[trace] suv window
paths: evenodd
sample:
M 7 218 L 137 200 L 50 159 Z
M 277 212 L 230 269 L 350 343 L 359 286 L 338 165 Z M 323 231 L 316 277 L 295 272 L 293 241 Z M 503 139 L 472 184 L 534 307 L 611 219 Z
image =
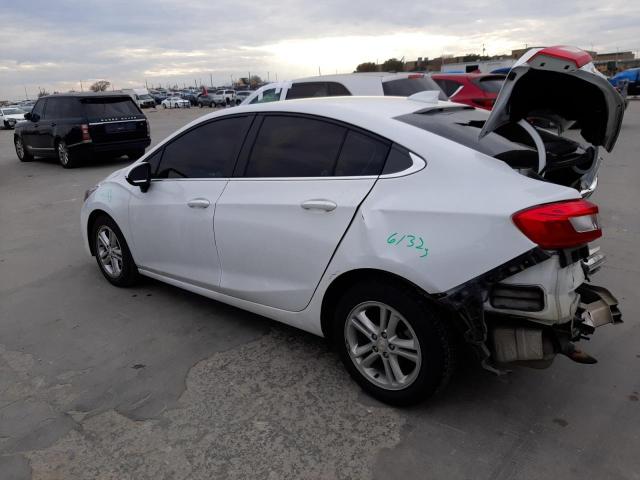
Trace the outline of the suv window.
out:
M 488 92 L 493 93 L 498 93 L 501 89 L 504 82 L 505 78 L 504 76 L 492 77 L 483 77 L 479 79 L 478 84 L 481 89 Z
M 132 115 L 136 115 L 141 113 L 131 97 L 98 97 L 96 98 L 84 98 L 80 101 L 84 106 L 86 116 L 95 118 L 106 117 Z
M 230 177 L 232 173 L 239 150 L 251 121 L 251 117 L 244 116 L 221 119 L 194 128 L 171 142 L 164 147 L 164 152 L 157 174 L 157 178 L 211 178 Z
M 32 115 L 36 115 L 41 118 L 43 118 L 43 115 L 45 108 L 46 99 L 42 99 L 37 101 L 32 110 Z
M 447 100 L 447 98 L 442 91 L 436 82 L 430 77 L 417 74 L 395 80 L 385 81 L 382 82 L 384 96 L 409 96 L 422 91 L 436 90 L 440 92 L 439 98 L 442 100 Z
M 280 98 L 280 94 L 276 92 L 276 88 L 271 88 L 273 89 L 268 89 L 262 92 L 262 99 L 259 94 L 251 100 L 250 104 L 259 103 L 265 103 L 274 101 L 278 101 Z
M 311 177 L 332 176 L 335 164 L 347 128 L 323 121 L 308 118 L 287 116 L 267 116 L 264 120 L 256 139 L 245 172 L 245 177 Z
M 349 91 L 342 84 L 335 82 L 304 82 L 300 83 L 294 83 L 287 93 L 286 99 L 295 99 L 317 97 L 351 95 Z
M 80 103 L 77 98 L 69 97 L 71 98 L 52 98 L 48 99 L 46 113 L 47 118 L 52 119 L 60 119 L 77 117 L 81 117 L 83 114 Z
M 373 175 L 379 175 L 383 167 L 388 150 L 388 145 L 384 142 L 375 139 L 369 136 L 353 131 L 349 131 L 342 147 L 335 171 L 335 176 L 350 176 Z

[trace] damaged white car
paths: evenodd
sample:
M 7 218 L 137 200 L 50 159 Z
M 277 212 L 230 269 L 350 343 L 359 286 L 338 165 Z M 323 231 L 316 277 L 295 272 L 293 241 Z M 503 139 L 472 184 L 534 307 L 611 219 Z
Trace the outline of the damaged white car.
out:
M 250 105 L 205 115 L 169 137 L 133 165 L 117 171 L 87 192 L 81 215 L 84 243 L 108 281 L 117 286 L 129 286 L 142 274 L 328 338 L 336 346 L 349 373 L 368 393 L 391 404 L 408 404 L 422 400 L 444 385 L 453 370 L 457 349 L 466 341 L 487 369 L 501 373 L 511 361 L 546 367 L 558 353 L 584 363 L 595 361 L 573 345 L 602 325 L 621 321 L 616 299 L 605 289 L 588 282 L 605 257 L 589 245 L 601 236 L 597 206 L 584 199 L 595 188 L 600 161 L 597 148 L 613 149 L 624 111 L 621 96 L 596 72 L 585 53 L 564 47 L 532 51 L 512 69 L 492 112 L 437 100 L 438 92 L 424 92 L 408 98 L 339 97 Z M 580 127 L 584 143 L 568 139 L 538 125 L 559 126 L 571 122 Z

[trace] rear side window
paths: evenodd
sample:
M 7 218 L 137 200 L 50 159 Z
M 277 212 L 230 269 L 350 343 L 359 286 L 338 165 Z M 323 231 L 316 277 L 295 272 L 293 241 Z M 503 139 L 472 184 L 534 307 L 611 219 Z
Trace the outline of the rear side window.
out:
M 404 171 L 413 165 L 413 162 L 410 156 L 409 151 L 395 144 L 391 149 L 387 158 L 382 174 L 390 174 Z
M 494 93 L 498 93 L 502 87 L 505 77 L 484 77 L 477 80 L 477 85 L 483 90 L 487 92 Z
M 47 110 L 47 118 L 56 119 L 79 117 L 83 116 L 82 106 L 79 101 L 79 99 L 71 97 L 72 98 L 52 98 L 48 99 Z
M 461 83 L 448 79 L 433 79 L 440 87 L 449 98 L 462 86 Z
M 419 75 L 402 78 L 395 80 L 385 81 L 382 83 L 384 96 L 409 96 L 422 91 L 434 90 L 440 92 L 439 98 L 442 100 L 447 100 L 447 98 L 438 85 L 433 79 L 427 76 Z
M 335 171 L 335 176 L 348 176 L 379 175 L 383 167 L 389 146 L 384 142 L 380 141 L 358 132 L 353 131 L 349 131 L 342 147 Z
M 334 168 L 346 131 L 345 127 L 319 120 L 299 117 L 279 116 L 267 116 L 264 120 L 256 139 L 245 172 L 245 177 L 314 177 L 329 176 L 333 174 Z
M 337 96 L 347 96 L 351 95 L 348 89 L 338 82 L 304 82 L 302 83 L 294 83 L 287 93 L 286 100 L 294 99 L 318 97 Z
M 132 115 L 136 115 L 140 113 L 139 109 L 130 97 L 125 98 L 121 97 L 110 98 L 106 97 L 100 98 L 88 98 L 82 99 L 86 116 L 90 117 L 99 118 L 121 116 Z
M 196 127 L 174 140 L 164 147 L 164 152 L 157 174 L 157 178 L 211 178 L 230 177 L 232 173 L 239 150 L 251 121 L 251 117 L 233 117 L 212 122 Z

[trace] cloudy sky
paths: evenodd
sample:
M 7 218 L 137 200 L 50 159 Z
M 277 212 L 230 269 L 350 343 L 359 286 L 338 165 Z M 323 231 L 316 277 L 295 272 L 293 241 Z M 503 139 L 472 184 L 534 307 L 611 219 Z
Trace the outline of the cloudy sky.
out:
M 488 54 L 498 54 L 529 45 L 569 44 L 599 51 L 640 50 L 640 2 L 625 0 L 538 0 L 534 2 L 515 2 L 511 0 L 421 0 L 417 1 L 361 0 L 338 1 L 334 0 L 191 0 L 187 1 L 143 0 L 74 1 L 68 0 L 3 0 L 0 4 L 0 98 L 24 98 L 25 90 L 33 97 L 41 86 L 49 91 L 77 89 L 98 79 L 109 80 L 118 88 L 155 84 L 209 82 L 210 75 L 218 85 L 251 72 L 270 79 L 286 79 L 323 73 L 350 72 L 362 61 L 382 61 L 391 57 L 411 59 L 481 51 L 483 42 Z

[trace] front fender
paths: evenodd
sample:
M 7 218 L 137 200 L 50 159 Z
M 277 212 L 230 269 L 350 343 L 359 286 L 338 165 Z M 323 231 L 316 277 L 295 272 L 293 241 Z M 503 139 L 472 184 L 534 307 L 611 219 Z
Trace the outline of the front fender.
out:
M 103 211 L 113 219 L 121 230 L 130 249 L 132 249 L 131 235 L 129 220 L 129 208 L 130 189 L 117 181 L 105 181 L 93 192 L 85 202 L 81 210 L 81 221 L 83 238 L 86 250 L 90 253 L 89 240 L 89 225 L 88 223 L 92 213 L 98 211 Z M 135 259 L 135 254 L 132 250 L 132 254 Z

